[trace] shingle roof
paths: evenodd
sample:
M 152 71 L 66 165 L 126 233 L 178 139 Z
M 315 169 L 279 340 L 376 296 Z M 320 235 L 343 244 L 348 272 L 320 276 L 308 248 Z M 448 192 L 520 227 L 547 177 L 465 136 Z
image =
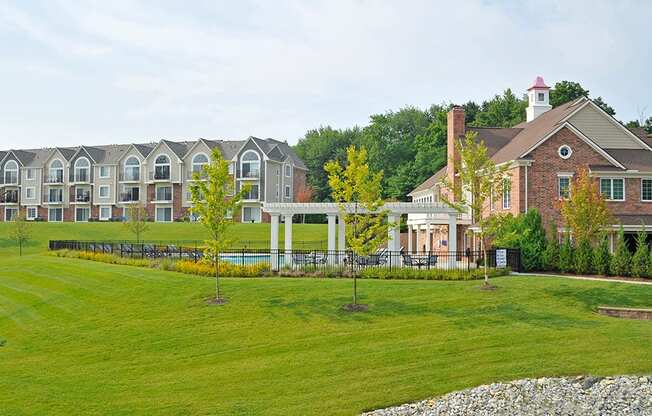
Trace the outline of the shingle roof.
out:
M 439 170 L 425 181 L 419 185 L 413 190 L 411 191 L 409 195 L 418 192 L 430 189 L 444 178 L 446 174 L 446 166 L 445 166 Z

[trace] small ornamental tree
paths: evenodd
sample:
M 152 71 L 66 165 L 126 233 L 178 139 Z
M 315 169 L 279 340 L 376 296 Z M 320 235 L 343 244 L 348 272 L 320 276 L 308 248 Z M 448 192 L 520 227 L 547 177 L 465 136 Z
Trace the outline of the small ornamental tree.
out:
M 559 238 L 557 229 L 557 225 L 555 223 L 551 223 L 547 238 L 547 243 L 546 247 L 542 256 L 542 261 L 544 269 L 550 271 L 555 271 L 559 270 L 559 259 L 560 251 Z
M 566 233 L 564 240 L 560 248 L 559 255 L 559 270 L 563 273 L 571 272 L 574 268 L 574 263 L 573 259 L 574 255 L 574 248 L 569 233 Z
M 565 225 L 570 231 L 575 241 L 580 242 L 585 240 L 591 243 L 595 242 L 604 230 L 611 222 L 611 213 L 607 207 L 604 199 L 600 193 L 598 185 L 590 176 L 587 167 L 579 169 L 577 177 L 573 180 L 569 198 L 560 201 L 560 211 Z
M 621 226 L 618 232 L 615 247 L 614 255 L 612 256 L 610 268 L 611 274 L 617 276 L 628 276 L 630 271 L 630 267 L 631 255 L 627 247 L 624 236 L 624 228 Z
M 578 242 L 577 247 L 575 251 L 574 262 L 574 269 L 577 274 L 587 274 L 591 272 L 592 262 L 592 255 L 593 253 L 591 245 L 588 240 L 585 239 Z
M 225 303 L 220 290 L 219 267 L 220 254 L 231 241 L 228 229 L 233 223 L 232 213 L 237 212 L 240 207 L 242 198 L 249 192 L 249 186 L 242 186 L 239 192 L 235 192 L 233 178 L 229 171 L 229 162 L 223 159 L 218 149 L 213 149 L 210 163 L 202 166 L 201 171 L 193 173 L 193 180 L 190 186 L 193 215 L 197 216 L 199 222 L 204 225 L 210 237 L 205 241 L 204 259 L 211 262 L 214 268 L 215 276 L 215 298 L 213 303 L 218 304 Z
M 124 226 L 135 236 L 137 244 L 139 243 L 143 234 L 149 230 L 148 215 L 146 210 L 142 203 L 129 204 L 127 210 L 127 217 Z
M 493 214 L 484 215 L 483 210 L 489 205 L 494 191 L 502 194 L 505 188 L 509 186 L 508 165 L 497 166 L 489 156 L 483 140 L 478 138 L 476 132 L 467 132 L 463 141 L 456 141 L 455 146 L 459 159 L 450 160 L 459 179 L 452 184 L 448 180 L 444 180 L 444 185 L 452 194 L 452 198 L 447 194 L 442 194 L 442 200 L 448 205 L 460 212 L 470 210 L 472 219 L 478 227 L 484 259 L 487 259 L 487 239 L 495 228 L 491 226 Z M 485 285 L 488 285 L 487 261 L 484 261 L 484 269 Z
M 313 198 L 314 192 L 313 188 L 309 185 L 306 182 L 300 183 L 294 193 L 296 202 L 302 203 L 306 203 L 311 202 Z M 305 223 L 306 214 L 302 214 L 302 223 Z
M 647 268 L 649 256 L 649 251 L 647 243 L 647 234 L 644 228 L 638 232 L 636 238 L 636 249 L 634 254 L 631 260 L 631 275 L 634 277 L 643 277 L 647 276 Z
M 383 209 L 384 202 L 381 197 L 383 172 L 371 173 L 367 161 L 367 153 L 364 147 L 357 150 L 353 145 L 347 149 L 347 164 L 344 168 L 336 161 L 329 161 L 324 167 L 329 176 L 329 182 L 332 192 L 332 198 L 338 204 L 346 225 L 346 241 L 352 252 L 357 256 L 368 256 L 373 254 L 387 242 L 389 225 L 386 220 L 387 211 Z M 357 304 L 357 275 L 353 272 L 353 303 L 346 306 L 350 310 L 362 310 L 366 307 Z
M 14 218 L 9 233 L 9 238 L 14 241 L 15 241 L 19 248 L 19 256 L 22 256 L 23 247 L 31 238 L 32 232 L 31 225 L 26 219 L 25 214 L 21 212 Z
M 611 255 L 609 247 L 609 241 L 606 235 L 602 235 L 599 241 L 599 244 L 594 248 L 593 257 L 593 271 L 597 274 L 601 275 L 605 275 L 609 274 L 610 265 L 611 261 Z

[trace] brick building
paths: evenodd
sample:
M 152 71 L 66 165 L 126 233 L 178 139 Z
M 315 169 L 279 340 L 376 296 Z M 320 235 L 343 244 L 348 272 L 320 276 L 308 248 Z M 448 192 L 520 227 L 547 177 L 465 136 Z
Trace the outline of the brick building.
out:
M 626 231 L 633 234 L 643 226 L 652 232 L 652 139 L 641 129 L 628 129 L 585 96 L 554 108 L 549 105 L 549 88 L 539 76 L 536 80 L 528 90 L 528 107 L 526 111 L 526 121 L 512 128 L 478 128 L 465 126 L 465 114 L 463 108 L 455 107 L 448 113 L 448 165 L 436 173 L 409 194 L 413 201 L 438 201 L 443 190 L 442 181 L 445 177 L 449 183 L 456 179 L 452 160 L 456 157 L 454 144 L 469 131 L 477 132 L 478 138 L 484 140 L 490 156 L 495 163 L 509 165 L 509 185 L 501 195 L 496 195 L 488 210 L 517 215 L 533 207 L 539 210 L 545 223 L 562 224 L 557 202 L 568 195 L 573 178 L 581 167 L 586 167 L 599 184 L 600 190 L 615 218 L 614 230 L 622 224 Z M 434 250 L 446 248 L 446 223 L 426 216 L 412 216 L 407 218 L 411 237 L 419 250 Z M 474 249 L 475 241 L 465 231 L 474 224 L 468 213 L 461 213 L 458 228 L 458 247 Z
M 260 209 L 263 202 L 294 202 L 296 193 L 306 184 L 306 166 L 296 155 L 287 142 L 251 137 L 241 141 L 203 140 L 179 142 L 164 140 L 154 143 L 96 146 L 0 151 L 0 221 L 10 221 L 22 210 L 29 221 L 39 219 L 52 222 L 69 221 L 85 222 L 90 220 L 105 221 L 123 219 L 127 214 L 129 205 L 143 204 L 151 219 L 158 222 L 168 222 L 185 218 L 191 218 L 190 185 L 193 173 L 209 162 L 211 151 L 216 147 L 229 162 L 236 190 L 246 183 L 251 185 L 250 192 L 243 202 L 242 211 L 233 214 L 243 222 L 269 221 Z

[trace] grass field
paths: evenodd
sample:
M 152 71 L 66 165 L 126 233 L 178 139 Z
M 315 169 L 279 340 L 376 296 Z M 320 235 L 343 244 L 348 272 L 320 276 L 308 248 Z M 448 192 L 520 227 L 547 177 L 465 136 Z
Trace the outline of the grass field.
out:
M 31 414 L 66 415 L 74 414 L 275 415 L 350 415 L 368 409 L 427 397 L 483 383 L 527 377 L 584 374 L 652 373 L 652 322 L 621 320 L 599 316 L 593 310 L 599 304 L 651 306 L 652 286 L 527 277 L 506 277 L 493 280 L 500 288 L 494 292 L 478 291 L 479 282 L 359 281 L 362 301 L 370 305 L 370 312 L 352 315 L 340 311 L 339 306 L 349 301 L 351 281 L 343 279 L 224 279 L 223 287 L 231 303 L 220 307 L 206 305 L 204 299 L 212 294 L 213 280 L 174 273 L 31 254 L 22 258 L 9 255 L 5 247 L 0 254 L 0 414 L 14 415 Z
M 63 239 L 88 239 L 105 240 L 134 239 L 133 235 L 120 223 L 60 223 L 36 222 L 32 224 L 33 240 L 27 248 L 27 252 L 38 252 L 46 249 L 48 240 Z M 141 237 L 148 240 L 166 240 L 170 241 L 187 240 L 203 240 L 207 235 L 203 226 L 197 223 L 150 223 L 149 230 Z M 243 244 L 253 248 L 269 248 L 270 228 L 269 224 L 234 224 L 229 231 L 238 248 Z M 293 224 L 293 237 L 294 247 L 299 249 L 326 248 L 327 230 L 325 224 Z M 0 222 L 0 253 L 11 250 L 14 242 L 6 240 L 12 223 Z M 284 243 L 284 227 L 282 224 L 279 234 L 280 248 Z

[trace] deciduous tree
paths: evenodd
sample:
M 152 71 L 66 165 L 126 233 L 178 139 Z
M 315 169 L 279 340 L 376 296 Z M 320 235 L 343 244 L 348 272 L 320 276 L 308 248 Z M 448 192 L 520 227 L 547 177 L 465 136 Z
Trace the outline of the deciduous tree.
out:
M 142 203 L 138 202 L 138 203 L 129 204 L 127 208 L 127 217 L 123 225 L 136 237 L 136 242 L 140 242 L 143 234 L 149 230 L 149 226 L 148 222 L 149 218 L 147 211 Z
M 9 237 L 11 240 L 15 241 L 19 248 L 19 255 L 22 256 L 23 246 L 31 239 L 32 231 L 30 222 L 26 220 L 25 213 L 21 212 L 14 218 L 10 228 Z

